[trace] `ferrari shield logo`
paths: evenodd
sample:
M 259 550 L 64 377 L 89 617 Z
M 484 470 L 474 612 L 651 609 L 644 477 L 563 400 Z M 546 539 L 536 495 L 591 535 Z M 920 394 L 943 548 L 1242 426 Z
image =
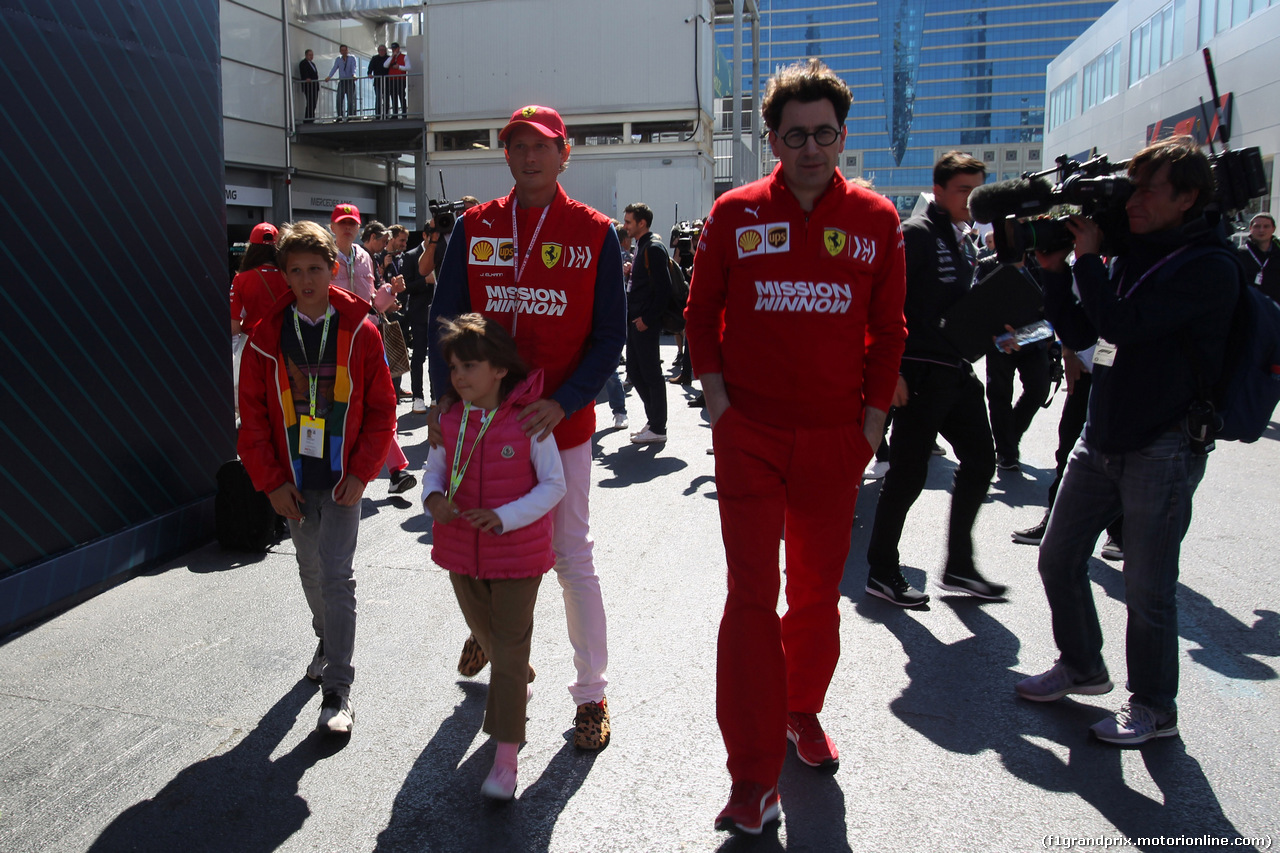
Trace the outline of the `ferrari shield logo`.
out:
M 828 228 L 824 230 L 823 242 L 824 246 L 830 255 L 834 257 L 840 255 L 843 251 L 847 243 L 847 235 L 844 231 L 834 228 Z
M 541 249 L 541 256 L 545 266 L 549 269 L 554 268 L 560 260 L 562 253 L 562 245 L 557 243 L 543 243 Z

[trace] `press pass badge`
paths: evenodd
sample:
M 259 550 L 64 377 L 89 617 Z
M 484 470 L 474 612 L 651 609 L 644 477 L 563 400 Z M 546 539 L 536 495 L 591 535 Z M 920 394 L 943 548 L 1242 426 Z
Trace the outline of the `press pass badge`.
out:
M 300 419 L 299 449 L 300 455 L 316 458 L 323 458 L 323 442 L 325 422 L 323 418 L 314 418 L 304 415 Z
M 1113 365 L 1116 356 L 1117 346 L 1102 339 L 1098 339 L 1093 357 L 1093 365 L 1109 367 Z
M 1260 270 L 1256 275 L 1254 284 L 1259 287 L 1261 287 L 1263 283 L 1263 272 Z

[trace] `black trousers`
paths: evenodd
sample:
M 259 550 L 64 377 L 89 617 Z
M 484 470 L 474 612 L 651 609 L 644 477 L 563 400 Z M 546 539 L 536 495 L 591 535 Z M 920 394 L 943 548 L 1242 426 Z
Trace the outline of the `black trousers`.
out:
M 1046 342 L 1038 342 L 1011 353 L 989 352 L 986 357 L 987 382 L 985 387 L 996 454 L 1014 460 L 1018 460 L 1020 442 L 1037 412 L 1048 398 L 1051 382 L 1051 366 Z M 1013 401 L 1013 384 L 1015 372 L 1020 377 L 1022 392 L 1015 405 Z
M 320 87 L 318 82 L 310 81 L 304 81 L 301 86 L 305 101 L 305 107 L 304 120 L 309 121 L 314 120 L 319 90 Z
M 948 538 L 947 572 L 969 576 L 975 574 L 972 529 L 995 472 L 994 450 L 981 384 L 970 366 L 958 367 L 903 360 L 902 371 L 910 397 L 907 405 L 894 409 L 889 471 L 883 480 L 867 554 L 872 577 L 884 577 L 900 568 L 899 543 L 907 514 L 925 485 L 935 440 L 940 433 L 951 445 L 959 461 L 953 483 Z
M 421 318 L 410 315 L 407 319 L 410 330 L 411 359 L 410 364 L 411 390 L 413 397 L 426 400 L 424 393 L 424 364 L 428 355 L 429 347 L 428 339 L 429 315 L 424 314 Z
M 660 353 L 660 337 L 662 331 L 660 327 L 649 327 L 643 332 L 638 330 L 633 322 L 629 322 L 626 350 L 627 369 L 634 388 L 644 405 L 649 427 L 652 432 L 665 435 L 667 423 L 667 385 L 661 372 Z

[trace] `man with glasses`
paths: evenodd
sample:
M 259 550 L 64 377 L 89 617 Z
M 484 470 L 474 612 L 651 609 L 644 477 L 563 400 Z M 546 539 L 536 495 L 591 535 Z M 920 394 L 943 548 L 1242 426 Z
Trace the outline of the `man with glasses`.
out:
M 778 781 L 791 739 L 802 762 L 828 773 L 838 769 L 838 751 L 818 721 L 839 654 L 839 591 L 862 472 L 880 440 L 904 345 L 905 262 L 897 212 L 886 199 L 845 179 L 837 167 L 852 97 L 847 85 L 818 59 L 781 69 L 770 81 L 762 106 L 770 147 L 780 163 L 769 177 L 721 195 L 704 225 L 694 261 L 686 328 L 694 371 L 701 380 L 712 425 L 719 505 L 728 572 L 728 592 L 718 640 L 717 717 L 726 746 L 732 786 L 729 802 L 715 822 L 718 829 L 755 835 L 780 814 Z M 785 538 L 788 612 L 779 619 L 779 537 Z

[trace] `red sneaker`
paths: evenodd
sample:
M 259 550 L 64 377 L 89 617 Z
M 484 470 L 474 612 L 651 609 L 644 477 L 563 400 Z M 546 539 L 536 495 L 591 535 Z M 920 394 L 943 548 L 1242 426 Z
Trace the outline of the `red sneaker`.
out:
M 795 744 L 797 755 L 804 763 L 830 773 L 835 773 L 839 766 L 839 752 L 822 727 L 815 713 L 788 713 L 787 738 Z
M 761 784 L 745 781 L 735 781 L 732 786 L 729 802 L 717 817 L 715 824 L 716 829 L 741 834 L 760 835 L 765 823 L 778 820 L 780 816 L 780 803 L 776 785 L 767 789 Z

